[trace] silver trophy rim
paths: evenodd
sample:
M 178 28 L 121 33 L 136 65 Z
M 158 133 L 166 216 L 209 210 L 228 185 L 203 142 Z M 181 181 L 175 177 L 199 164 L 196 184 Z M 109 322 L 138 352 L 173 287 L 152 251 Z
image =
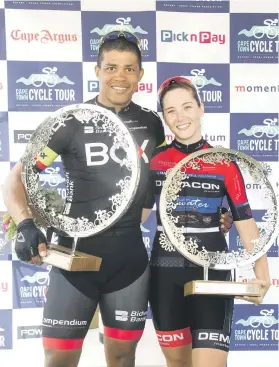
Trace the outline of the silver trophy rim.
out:
M 179 169 L 187 163 L 194 159 L 209 153 L 229 153 L 247 159 L 253 163 L 258 169 L 262 170 L 261 164 L 253 158 L 243 153 L 233 149 L 223 148 L 208 148 L 192 153 L 180 161 L 169 171 L 166 179 L 163 185 L 160 197 L 159 206 L 159 211 L 161 222 L 167 237 L 176 250 L 190 261 L 197 265 L 211 269 L 218 270 L 230 270 L 247 266 L 252 264 L 261 257 L 266 254 L 271 247 L 278 236 L 279 232 L 278 202 L 271 183 L 270 185 L 274 194 L 274 201 L 276 202 L 277 216 L 276 223 L 274 226 L 274 230 L 268 242 L 258 253 L 253 255 L 248 259 L 233 263 L 227 264 L 217 264 L 206 261 L 186 251 L 182 251 L 174 235 L 171 227 L 169 224 L 168 216 L 166 211 L 167 205 L 166 197 L 168 188 L 173 178 Z
M 28 150 L 28 146 L 32 145 L 32 138 L 43 124 L 64 114 L 78 110 L 88 110 L 95 111 L 106 116 L 116 123 L 127 139 L 129 144 L 129 157 L 133 163 L 133 168 L 131 171 L 131 178 L 128 192 L 126 197 L 121 201 L 121 205 L 117 207 L 115 211 L 109 219 L 96 226 L 92 229 L 87 230 L 71 231 L 66 231 L 59 226 L 54 221 L 49 221 L 46 214 L 42 215 L 37 209 L 38 206 L 35 198 L 31 197 L 28 191 L 28 177 L 30 169 L 35 163 L 30 159 L 25 159 L 22 163 L 22 168 L 21 179 L 25 189 L 25 193 L 28 199 L 28 203 L 39 217 L 49 226 L 73 238 L 80 238 L 93 236 L 104 232 L 118 222 L 129 209 L 132 203 L 137 191 L 140 179 L 140 158 L 136 141 L 124 121 L 123 121 L 113 112 L 99 105 L 82 103 L 80 104 L 72 104 L 59 109 L 49 114 L 37 127 L 33 133 L 28 144 L 27 143 L 26 151 Z M 59 220 L 68 219 L 71 217 L 62 214 L 58 214 Z M 78 226 L 78 220 L 71 218 L 74 224 L 75 228 Z M 39 175 L 37 175 L 37 185 L 42 188 L 39 181 Z

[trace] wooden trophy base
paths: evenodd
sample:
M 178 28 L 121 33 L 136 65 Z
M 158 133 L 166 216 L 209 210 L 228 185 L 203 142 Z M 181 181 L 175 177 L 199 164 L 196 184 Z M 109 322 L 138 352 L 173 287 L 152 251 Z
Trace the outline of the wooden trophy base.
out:
M 239 296 L 260 296 L 260 290 L 261 286 L 259 284 L 239 282 L 215 281 L 196 280 L 189 282 L 184 285 L 184 296 L 193 295 L 205 295 L 226 296 L 230 296 L 234 297 Z
M 47 264 L 69 271 L 99 271 L 102 262 L 102 258 L 84 253 L 75 250 L 75 255 L 72 255 L 72 250 L 63 246 L 49 243 L 48 255 L 43 259 L 43 263 Z

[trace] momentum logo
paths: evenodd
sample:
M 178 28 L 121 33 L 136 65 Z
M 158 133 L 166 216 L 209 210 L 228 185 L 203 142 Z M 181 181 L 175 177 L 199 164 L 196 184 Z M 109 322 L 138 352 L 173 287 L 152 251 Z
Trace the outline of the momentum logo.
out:
M 234 87 L 237 93 L 238 92 L 253 92 L 255 93 L 262 92 L 260 93 L 265 92 L 269 93 L 272 92 L 279 92 L 279 85 L 276 86 L 276 85 L 269 86 L 265 85 L 266 86 L 259 85 L 255 85 L 253 86 L 249 85 L 247 86 L 243 85 L 239 85 Z

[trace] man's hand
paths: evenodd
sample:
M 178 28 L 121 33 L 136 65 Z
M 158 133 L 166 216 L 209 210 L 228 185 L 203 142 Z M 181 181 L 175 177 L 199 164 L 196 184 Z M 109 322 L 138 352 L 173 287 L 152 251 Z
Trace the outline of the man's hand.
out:
M 47 256 L 47 241 L 42 231 L 38 229 L 34 223 L 33 219 L 29 218 L 20 222 L 17 227 L 17 234 L 15 244 L 15 251 L 19 259 L 19 260 L 37 265 L 42 265 L 42 257 Z
M 265 296 L 270 287 L 270 283 L 268 281 L 262 280 L 256 278 L 251 281 L 251 283 L 256 283 L 261 285 L 260 292 L 260 296 L 258 297 L 251 296 L 237 297 L 235 298 L 242 300 L 253 303 L 257 305 L 261 304 L 262 303 Z
M 220 226 L 221 230 L 224 234 L 228 233 L 230 229 L 231 228 L 233 223 L 233 219 L 231 214 L 226 208 L 222 207 L 221 210 Z

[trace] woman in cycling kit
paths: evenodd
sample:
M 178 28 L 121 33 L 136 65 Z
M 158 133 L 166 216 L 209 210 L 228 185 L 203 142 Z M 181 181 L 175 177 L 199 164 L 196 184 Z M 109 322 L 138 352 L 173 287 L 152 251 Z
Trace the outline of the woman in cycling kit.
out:
M 209 296 L 184 296 L 183 287 L 186 282 L 203 278 L 203 269 L 189 261 L 177 252 L 165 235 L 158 211 L 158 205 L 166 171 L 172 168 L 182 159 L 193 152 L 212 147 L 201 137 L 201 118 L 204 113 L 204 108 L 196 89 L 189 79 L 182 77 L 174 77 L 164 81 L 159 90 L 159 98 L 165 122 L 175 136 L 174 141 L 169 145 L 158 149 L 151 161 L 151 172 L 152 188 L 146 208 L 151 209 L 156 201 L 157 205 L 157 228 L 150 261 L 151 271 L 150 304 L 158 340 L 166 359 L 168 367 L 225 367 L 228 354 L 234 303 L 232 298 Z M 215 166 L 213 170 L 202 166 L 199 171 L 189 172 L 186 195 L 181 196 L 181 201 L 187 204 L 184 215 L 179 217 L 190 236 L 207 249 L 212 251 L 225 250 L 227 245 L 225 238 L 220 229 L 219 222 L 223 197 L 227 196 L 236 228 L 240 235 L 243 244 L 247 248 L 252 240 L 260 236 L 248 202 L 242 176 L 236 164 L 231 164 L 229 169 L 223 166 Z M 270 285 L 269 274 L 266 255 L 255 262 L 254 270 L 256 277 L 255 281 L 261 284 L 261 297 L 245 298 L 249 302 L 261 303 Z M 209 279 L 224 281 L 230 279 L 230 272 L 209 270 Z

